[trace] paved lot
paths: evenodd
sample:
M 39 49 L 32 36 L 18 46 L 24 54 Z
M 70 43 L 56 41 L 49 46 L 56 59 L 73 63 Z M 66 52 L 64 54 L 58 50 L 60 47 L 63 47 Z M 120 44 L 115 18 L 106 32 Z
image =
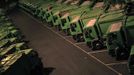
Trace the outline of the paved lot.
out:
M 30 44 L 39 54 L 42 59 L 45 69 L 46 70 L 48 71 L 47 75 L 120 75 L 118 74 L 124 75 L 128 75 L 127 66 L 126 67 L 127 63 L 126 61 L 116 61 L 107 54 L 107 50 L 105 49 L 103 50 L 93 51 L 84 44 L 86 43 L 77 43 L 73 40 L 71 36 L 66 36 L 60 31 L 55 30 L 55 28 L 51 28 L 47 26 L 49 24 L 45 23 L 40 23 L 42 22 L 32 17 L 26 13 L 19 10 L 16 10 L 9 15 L 17 26 L 19 27 L 26 37 L 26 39 L 30 40 Z

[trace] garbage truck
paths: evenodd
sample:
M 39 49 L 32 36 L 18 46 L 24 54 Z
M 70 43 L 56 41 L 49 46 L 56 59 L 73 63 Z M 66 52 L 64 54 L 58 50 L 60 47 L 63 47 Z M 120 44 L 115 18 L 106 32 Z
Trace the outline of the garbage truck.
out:
M 106 47 L 105 41 L 106 37 L 105 38 L 106 34 L 106 33 L 108 29 L 111 24 L 120 20 L 122 20 L 123 17 L 122 10 L 118 10 L 114 11 L 110 11 L 109 13 L 103 13 L 102 15 L 98 16 L 99 17 L 91 20 L 89 20 L 89 22 L 85 26 L 83 30 L 84 30 L 84 37 L 85 41 L 87 44 L 87 45 L 91 46 L 92 50 L 96 50 L 101 49 L 105 47 Z
M 133 12 L 134 12 L 132 8 L 133 8 L 133 5 L 128 5 L 125 11 L 126 11 L 122 21 L 120 22 L 122 23 L 115 23 L 121 26 L 115 27 L 113 26 L 116 24 L 112 24 L 109 29 L 107 33 L 107 35 L 106 42 L 109 55 L 113 56 L 114 57 L 118 60 L 123 59 L 127 59 L 129 56 L 130 51 L 131 47 L 131 46 L 133 43 L 133 37 L 134 39 L 133 34 L 134 30 L 133 26 L 134 20 Z
M 99 14 L 103 13 L 103 10 L 99 7 L 98 7 L 94 8 L 94 9 L 87 12 L 85 11 L 84 13 L 80 15 L 76 15 L 71 21 L 69 25 L 70 25 L 70 30 L 69 28 L 70 32 L 70 34 L 74 37 L 72 38 L 78 42 L 83 40 L 84 39 L 83 36 L 83 28 L 86 24 L 86 22 L 87 22 L 93 18 L 96 18 Z

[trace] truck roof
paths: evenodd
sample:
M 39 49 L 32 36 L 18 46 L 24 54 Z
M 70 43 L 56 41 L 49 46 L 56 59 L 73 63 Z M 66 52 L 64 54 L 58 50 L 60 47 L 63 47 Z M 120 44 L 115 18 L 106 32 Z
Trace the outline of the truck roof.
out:
M 61 18 L 62 19 L 64 19 L 68 17 L 69 15 L 69 13 L 65 13 Z
M 122 22 L 118 22 L 113 24 L 110 26 L 110 31 L 108 32 L 112 32 L 119 31 L 120 30 L 122 26 Z
M 95 25 L 96 21 L 97 21 L 95 17 L 94 19 L 92 19 L 89 21 L 88 22 L 86 26 L 87 27 L 93 27 L 91 26 Z
M 80 21 L 80 16 L 76 16 L 71 22 L 72 23 L 74 23 L 78 21 L 79 19 Z

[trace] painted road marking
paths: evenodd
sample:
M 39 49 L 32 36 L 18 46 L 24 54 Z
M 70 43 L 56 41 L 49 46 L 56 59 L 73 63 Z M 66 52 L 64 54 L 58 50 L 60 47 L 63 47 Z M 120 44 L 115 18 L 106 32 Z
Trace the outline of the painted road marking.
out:
M 124 64 L 128 64 L 128 62 L 117 62 L 119 63 L 115 63 L 105 64 L 109 66 L 111 65 L 115 65 Z
M 91 54 L 103 52 L 106 52 L 108 50 L 100 50 L 96 51 L 88 52 Z

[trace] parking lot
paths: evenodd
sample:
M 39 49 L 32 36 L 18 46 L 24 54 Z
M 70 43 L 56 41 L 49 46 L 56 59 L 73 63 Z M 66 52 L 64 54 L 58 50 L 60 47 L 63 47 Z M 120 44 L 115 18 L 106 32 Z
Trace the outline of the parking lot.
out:
M 9 15 L 12 19 L 13 21 L 20 29 L 26 36 L 26 39 L 30 40 L 30 46 L 31 46 L 36 50 L 37 50 L 39 54 L 42 59 L 44 66 L 45 69 L 48 70 L 48 75 L 129 75 L 128 73 L 127 64 L 127 60 L 119 61 L 117 61 L 112 57 L 108 55 L 108 51 L 105 49 L 92 51 L 84 42 L 79 42 L 79 43 L 74 41 L 71 36 L 67 36 L 61 31 L 59 31 L 53 27 L 49 27 L 48 24 L 49 23 L 43 22 L 37 19 L 25 12 L 20 10 L 16 10 Z

